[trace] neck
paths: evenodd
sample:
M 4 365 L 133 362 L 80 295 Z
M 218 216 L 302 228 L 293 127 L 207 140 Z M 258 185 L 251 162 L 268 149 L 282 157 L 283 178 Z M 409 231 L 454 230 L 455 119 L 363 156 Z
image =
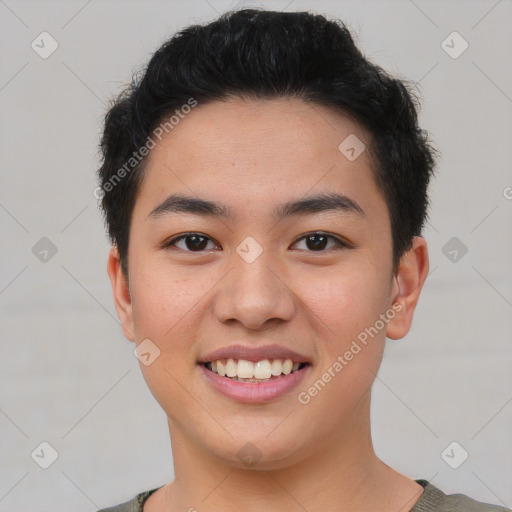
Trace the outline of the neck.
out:
M 248 512 L 285 510 L 289 511 L 352 510 L 377 510 L 384 512 L 410 509 L 423 490 L 420 485 L 394 471 L 377 458 L 372 445 L 369 422 L 369 405 L 370 399 L 369 395 L 360 403 L 365 421 L 353 421 L 325 438 L 304 456 L 296 455 L 293 463 L 268 465 L 270 469 L 242 469 L 234 467 L 208 453 L 187 437 L 185 432 L 169 421 L 175 470 L 175 480 L 151 497 L 144 509 L 148 511 L 198 510 L 212 512 L 227 512 L 243 510 Z

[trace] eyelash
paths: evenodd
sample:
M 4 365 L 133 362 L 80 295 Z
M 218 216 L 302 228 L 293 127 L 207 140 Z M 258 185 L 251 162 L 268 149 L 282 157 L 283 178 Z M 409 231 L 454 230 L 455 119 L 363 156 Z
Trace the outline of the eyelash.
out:
M 294 242 L 293 241 L 293 245 L 300 241 L 305 239 L 310 236 L 317 235 L 321 235 L 326 237 L 334 241 L 336 245 L 335 249 L 349 249 L 353 247 L 350 244 L 335 236 L 324 232 L 319 231 L 315 231 L 306 234 L 301 237 Z M 175 243 L 183 239 L 197 235 L 208 240 L 213 241 L 211 238 L 198 232 L 190 232 L 178 236 L 171 239 L 163 243 L 163 248 L 168 248 L 172 247 Z M 198 253 L 205 252 L 205 250 L 197 251 L 193 251 L 186 249 L 179 249 L 185 251 L 183 252 Z M 316 253 L 328 252 L 328 249 L 325 249 L 317 251 L 308 250 L 307 252 Z

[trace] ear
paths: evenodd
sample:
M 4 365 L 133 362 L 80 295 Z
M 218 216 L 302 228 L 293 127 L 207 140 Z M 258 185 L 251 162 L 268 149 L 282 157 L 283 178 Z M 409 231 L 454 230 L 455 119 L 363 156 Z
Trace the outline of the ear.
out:
M 115 307 L 122 326 L 123 333 L 128 340 L 133 342 L 135 341 L 132 305 L 128 281 L 121 267 L 120 255 L 116 246 L 111 248 L 108 256 L 107 271 L 110 279 Z
M 400 261 L 399 267 L 396 274 L 393 278 L 392 302 L 396 315 L 387 323 L 386 336 L 391 339 L 399 339 L 404 337 L 410 329 L 415 308 L 419 299 L 420 293 L 428 273 L 429 265 L 427 243 L 423 237 L 417 236 L 413 239 L 412 248 L 403 255 Z

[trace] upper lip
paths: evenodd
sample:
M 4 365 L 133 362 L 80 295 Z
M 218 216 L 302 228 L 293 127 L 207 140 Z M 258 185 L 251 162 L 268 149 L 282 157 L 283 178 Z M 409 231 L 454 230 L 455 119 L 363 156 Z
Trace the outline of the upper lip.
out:
M 205 363 L 223 359 L 242 359 L 255 362 L 267 359 L 289 359 L 296 363 L 310 363 L 308 358 L 291 349 L 275 344 L 254 347 L 239 344 L 235 344 L 220 348 L 206 354 L 197 360 L 201 363 Z

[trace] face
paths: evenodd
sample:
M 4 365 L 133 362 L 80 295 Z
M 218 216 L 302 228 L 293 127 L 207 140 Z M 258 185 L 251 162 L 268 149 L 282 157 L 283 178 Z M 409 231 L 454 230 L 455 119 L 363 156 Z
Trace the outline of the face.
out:
M 150 153 L 132 216 L 128 257 L 129 286 L 123 276 L 115 249 L 110 253 L 109 266 L 116 306 L 126 336 L 147 353 L 140 367 L 149 388 L 166 413 L 172 433 L 197 450 L 243 468 L 241 449 L 250 441 L 261 459 L 261 467 L 283 467 L 344 436 L 354 435 L 369 418 L 365 405 L 381 360 L 385 337 L 402 337 L 407 331 L 426 270 L 415 256 L 402 274 L 392 274 L 392 247 L 389 217 L 385 201 L 375 184 L 368 149 L 350 160 L 338 147 L 349 135 L 369 146 L 369 135 L 355 122 L 324 107 L 295 100 L 232 100 L 196 106 Z M 221 375 L 223 371 L 254 375 L 255 383 Z

